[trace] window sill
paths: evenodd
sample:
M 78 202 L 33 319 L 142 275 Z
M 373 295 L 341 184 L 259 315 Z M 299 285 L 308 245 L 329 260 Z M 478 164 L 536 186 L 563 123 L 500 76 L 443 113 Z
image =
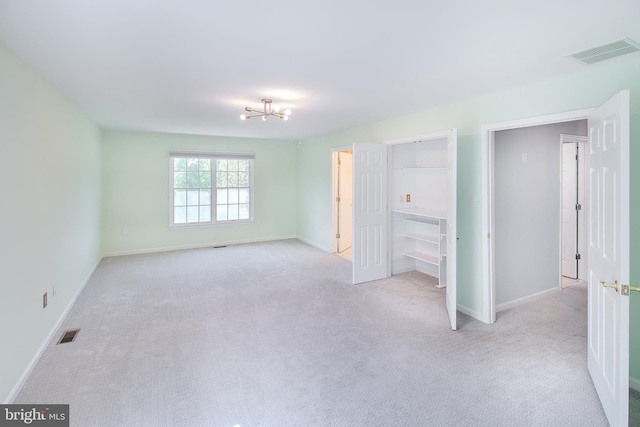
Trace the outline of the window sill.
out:
M 253 220 L 237 220 L 233 221 L 228 221 L 212 223 L 198 223 L 176 224 L 171 224 L 167 227 L 170 229 L 201 228 L 206 227 L 212 227 L 231 226 L 252 224 L 256 222 Z

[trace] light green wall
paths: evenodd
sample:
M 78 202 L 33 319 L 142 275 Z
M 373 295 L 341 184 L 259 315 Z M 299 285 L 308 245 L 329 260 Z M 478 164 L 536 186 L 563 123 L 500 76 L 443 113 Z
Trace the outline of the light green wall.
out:
M 0 214 L 0 273 L 0 322 L 3 342 L 0 354 L 0 400 L 5 401 L 32 359 L 80 288 L 100 257 L 101 150 L 100 145 L 100 130 L 51 86 L 12 53 L 4 44 L 0 43 L 0 146 L 3 162 L 0 172 L 0 180 L 3 184 Z M 42 309 L 42 296 L 47 291 L 49 299 L 47 309 Z M 56 282 L 56 296 L 52 296 L 52 287 Z
M 107 253 L 115 253 L 187 246 L 212 243 L 249 241 L 296 236 L 296 151 L 294 142 L 190 135 L 105 131 L 103 139 L 103 250 Z M 169 228 L 169 149 L 255 152 L 255 198 L 254 223 L 186 228 Z M 127 235 L 123 236 L 122 229 L 127 229 Z
M 346 146 L 356 142 L 380 143 L 385 140 L 440 131 L 454 127 L 458 128 L 458 234 L 460 238 L 458 245 L 458 303 L 476 312 L 482 312 L 482 200 L 481 184 L 482 178 L 480 157 L 481 143 L 481 125 L 599 106 L 622 89 L 631 89 L 631 165 L 640 163 L 640 65 L 640 60 L 637 55 L 605 63 L 592 65 L 579 74 L 488 95 L 483 97 L 341 131 L 303 141 L 298 145 L 298 235 L 320 247 L 330 248 L 331 240 L 331 175 L 330 154 L 332 147 Z M 640 283 L 640 185 L 640 171 L 631 167 L 631 282 Z M 631 376 L 640 380 L 640 295 L 636 293 L 631 300 Z M 477 208 L 468 207 L 468 196 L 477 196 Z

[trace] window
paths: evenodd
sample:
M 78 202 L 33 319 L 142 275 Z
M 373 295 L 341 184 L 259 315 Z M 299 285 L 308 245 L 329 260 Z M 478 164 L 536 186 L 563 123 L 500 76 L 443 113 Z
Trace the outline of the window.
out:
M 170 156 L 170 226 L 182 226 L 207 225 L 234 222 L 245 222 L 253 220 L 253 172 L 254 155 L 250 153 L 224 153 L 171 151 Z

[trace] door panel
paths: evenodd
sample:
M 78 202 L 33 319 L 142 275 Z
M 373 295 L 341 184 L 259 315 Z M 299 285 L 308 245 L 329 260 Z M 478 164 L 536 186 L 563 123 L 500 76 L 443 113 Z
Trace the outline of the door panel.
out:
M 589 147 L 586 161 L 589 174 L 588 269 L 588 368 L 611 427 L 628 425 L 629 359 L 629 297 L 614 289 L 602 286 L 601 281 L 629 284 L 629 91 L 622 91 L 589 116 Z
M 387 277 L 387 146 L 383 144 L 354 144 L 353 157 L 353 177 L 354 181 L 353 204 L 353 283 L 356 284 Z

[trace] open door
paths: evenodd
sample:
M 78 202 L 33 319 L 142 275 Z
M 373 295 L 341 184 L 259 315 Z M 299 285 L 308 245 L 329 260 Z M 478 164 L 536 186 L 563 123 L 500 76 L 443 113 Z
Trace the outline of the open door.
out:
M 578 144 L 574 142 L 565 142 L 562 146 L 562 223 L 561 272 L 562 276 L 568 277 L 574 279 L 578 279 L 578 212 L 577 208 L 578 204 L 578 161 L 577 157 L 578 149 Z
M 629 195 L 629 91 L 622 91 L 590 115 L 588 121 L 589 137 L 586 158 L 589 181 L 588 242 L 588 368 L 610 425 L 615 427 L 628 425 L 629 403 Z
M 388 276 L 387 254 L 387 146 L 383 144 L 354 144 L 353 151 L 353 273 L 353 283 L 356 284 L 384 278 Z
M 446 305 L 452 330 L 457 330 L 457 285 L 456 281 L 457 257 L 457 183 L 457 129 L 452 129 L 448 138 L 447 147 L 448 156 L 447 159 L 447 247 L 446 258 L 447 256 L 446 271 L 447 278 L 446 285 Z

